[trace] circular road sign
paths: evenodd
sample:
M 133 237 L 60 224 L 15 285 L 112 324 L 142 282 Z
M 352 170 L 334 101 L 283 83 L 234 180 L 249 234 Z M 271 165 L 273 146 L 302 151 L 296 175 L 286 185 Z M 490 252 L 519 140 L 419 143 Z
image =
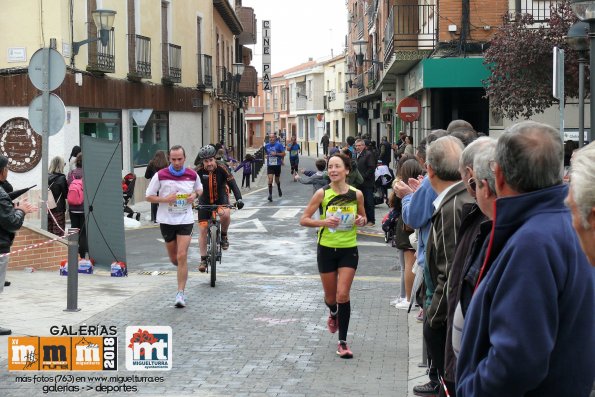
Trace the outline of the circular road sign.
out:
M 63 57 L 58 51 L 50 48 L 41 48 L 35 52 L 31 58 L 28 69 L 29 77 L 34 87 L 42 91 L 47 90 L 52 91 L 59 87 L 62 83 L 65 77 L 66 67 Z M 46 64 L 44 62 L 44 53 L 46 50 L 49 58 L 48 87 L 44 88 L 44 72 L 46 68 Z
M 50 93 L 49 96 L 49 126 L 48 131 L 49 135 L 53 135 L 59 132 L 64 125 L 66 109 L 61 99 L 57 95 Z M 29 106 L 29 121 L 33 129 L 42 136 L 43 120 L 42 94 L 33 99 Z
M 400 101 L 397 108 L 397 112 L 399 116 L 403 121 L 408 122 L 412 122 L 416 121 L 420 117 L 421 111 L 421 106 L 420 102 L 416 99 L 412 97 L 406 97 Z

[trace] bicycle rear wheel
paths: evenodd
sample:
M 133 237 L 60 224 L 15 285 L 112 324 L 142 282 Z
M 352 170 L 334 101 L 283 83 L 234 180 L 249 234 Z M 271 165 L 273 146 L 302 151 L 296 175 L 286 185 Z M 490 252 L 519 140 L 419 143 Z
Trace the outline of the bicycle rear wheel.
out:
M 213 225 L 214 226 L 210 226 L 209 245 L 209 256 L 210 278 L 210 283 L 211 287 L 215 287 L 216 275 L 217 250 L 217 245 L 218 231 L 217 227 Z

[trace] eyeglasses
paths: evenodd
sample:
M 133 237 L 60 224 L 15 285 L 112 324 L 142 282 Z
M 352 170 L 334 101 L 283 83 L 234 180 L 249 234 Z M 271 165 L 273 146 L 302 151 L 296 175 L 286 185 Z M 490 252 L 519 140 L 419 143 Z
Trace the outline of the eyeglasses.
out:
M 470 178 L 469 178 L 468 182 L 467 182 L 472 191 L 476 191 L 476 182 L 474 178 L 472 177 Z

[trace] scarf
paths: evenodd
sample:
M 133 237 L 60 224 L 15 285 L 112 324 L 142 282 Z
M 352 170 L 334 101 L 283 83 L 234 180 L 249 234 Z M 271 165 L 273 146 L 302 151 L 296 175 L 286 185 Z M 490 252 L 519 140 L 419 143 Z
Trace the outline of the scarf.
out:
M 179 177 L 185 174 L 186 167 L 181 167 L 183 168 L 179 171 L 177 171 L 172 167 L 174 166 L 170 164 L 168 168 L 170 173 L 174 176 Z

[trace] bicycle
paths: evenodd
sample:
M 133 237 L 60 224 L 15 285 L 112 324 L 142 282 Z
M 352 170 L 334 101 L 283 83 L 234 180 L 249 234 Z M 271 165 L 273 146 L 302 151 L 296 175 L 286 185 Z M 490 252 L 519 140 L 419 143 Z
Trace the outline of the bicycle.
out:
M 216 263 L 221 261 L 222 256 L 221 241 L 221 224 L 217 216 L 218 210 L 222 208 L 236 208 L 235 204 L 231 205 L 227 204 L 196 204 L 196 210 L 204 210 L 211 211 L 211 217 L 208 221 L 207 232 L 207 273 L 210 267 L 210 283 L 211 287 L 215 287 L 216 277 Z

